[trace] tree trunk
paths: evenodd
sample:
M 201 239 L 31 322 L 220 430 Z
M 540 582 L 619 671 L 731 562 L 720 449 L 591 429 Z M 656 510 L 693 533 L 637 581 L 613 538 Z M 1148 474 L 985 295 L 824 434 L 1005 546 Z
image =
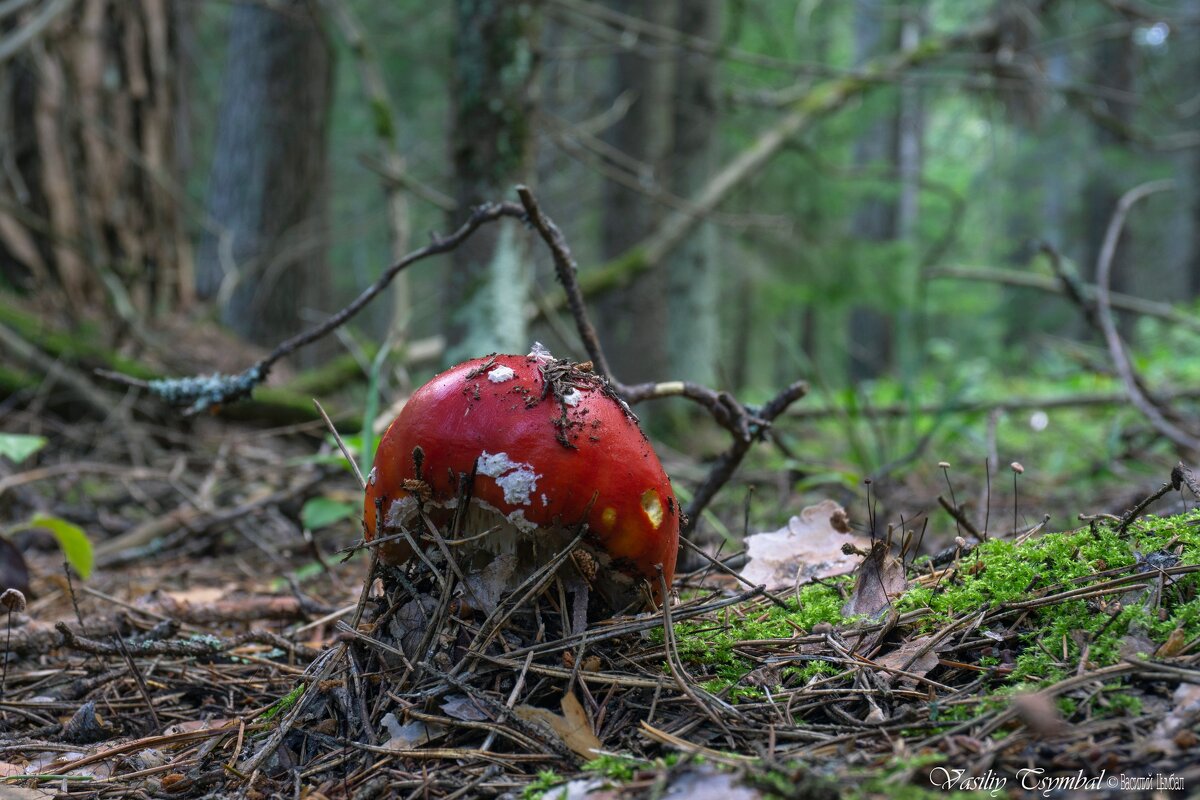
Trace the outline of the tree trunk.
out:
M 1189 299 L 1200 298 L 1200 150 L 1193 149 L 1180 156 L 1180 175 L 1191 173 L 1192 181 L 1182 181 L 1181 196 L 1185 202 L 1184 211 L 1187 218 L 1184 223 L 1188 231 L 1186 238 L 1186 252 L 1179 261 L 1183 275 L 1183 296 Z M 1190 77 L 1200 72 L 1200 30 L 1192 26 L 1181 33 L 1185 46 L 1181 49 L 1190 56 L 1184 59 L 1183 67 L 1187 72 L 1179 78 L 1180 85 L 1190 85 Z M 1200 16 L 1200 0 L 1185 0 L 1180 11 L 1192 17 Z M 1196 120 L 1193 110 L 1192 123 Z
M 896 152 L 894 156 L 899 184 L 894 236 L 897 241 L 909 245 L 896 267 L 894 296 L 898 299 L 894 335 L 897 366 L 902 376 L 914 375 L 918 368 L 924 333 L 921 329 L 924 315 L 923 286 L 911 245 L 915 243 L 920 212 L 920 193 L 923 167 L 924 105 L 921 89 L 911 82 L 903 81 L 899 85 L 898 107 L 896 118 Z M 902 4 L 899 43 L 902 52 L 913 52 L 919 47 L 923 28 L 923 0 Z
M 671 378 L 695 381 L 704 385 L 715 385 L 721 338 L 718 323 L 719 261 L 717 232 L 712 222 L 703 222 L 667 261 L 669 284 L 668 300 L 670 319 L 668 338 Z M 675 90 L 673 100 L 673 144 L 670 154 L 670 190 L 678 196 L 690 197 L 704 185 L 714 169 L 717 119 L 715 75 L 715 60 L 710 56 L 680 47 L 675 64 Z M 720 29 L 719 8 L 715 0 L 680 0 L 678 27 L 683 34 L 713 41 L 718 38 Z
M 456 28 L 453 50 L 454 67 L 452 153 L 457 209 L 450 223 L 455 228 L 471 208 L 487 201 L 514 200 L 513 186 L 533 179 L 531 124 L 536 102 L 537 57 L 535 51 L 537 16 L 534 3 L 517 0 L 455 0 Z M 529 292 L 528 239 L 516 221 L 505 220 L 480 230 L 454 252 L 446 283 L 446 331 L 450 357 L 457 360 L 492 352 L 525 352 L 529 345 L 524 309 Z
M 876 122 L 856 144 L 855 163 L 865 171 L 881 171 L 883 179 L 897 183 L 896 197 L 868 196 L 858 208 L 852 221 L 855 241 L 876 245 L 864 286 L 877 287 L 870 294 L 875 304 L 853 307 L 850 316 L 850 376 L 853 382 L 876 377 L 891 370 L 910 375 L 917 367 L 920 333 L 918 329 L 920 277 L 910 253 L 902 246 L 914 240 L 919 213 L 924 121 L 920 89 L 901 80 L 891 112 Z M 890 8 L 903 18 L 893 36 L 882 19 L 889 6 L 879 0 L 858 0 L 856 7 L 856 51 L 860 63 L 878 54 L 884 42 L 896 39 L 901 52 L 910 53 L 919 49 L 921 28 L 921 3 L 897 3 Z
M 333 53 L 314 9 L 304 0 L 289 0 L 270 6 L 257 2 L 237 3 L 230 13 L 228 51 L 207 200 L 210 225 L 200 243 L 198 285 L 200 296 L 219 300 L 224 321 L 242 336 L 256 343 L 271 344 L 311 323 L 304 312 L 329 306 L 330 278 L 326 257 L 328 238 L 328 129 L 332 97 Z
M 651 46 L 634 38 L 633 46 L 618 53 L 613 60 L 612 97 L 628 91 L 632 101 L 624 117 L 609 132 L 608 140 L 616 149 L 642 165 L 640 180 L 650 186 L 656 184 L 673 138 L 672 89 L 673 51 Z M 667 370 L 667 270 L 655 268 L 639 274 L 635 280 L 606 296 L 599 305 L 602 332 L 611 366 L 620 380 L 631 383 L 664 378 Z M 660 204 L 643 192 L 609 181 L 604 188 L 601 228 L 601 256 L 607 260 L 626 253 L 656 228 L 663 212 Z M 640 3 L 635 0 L 612 0 L 611 7 L 625 14 L 639 16 L 652 23 L 669 27 L 675 23 L 675 2 Z
M 179 69 L 178 52 L 189 23 L 188 4 L 171 0 L 88 0 L 66 5 L 40 36 L 7 64 L 0 79 L 0 159 L 0 283 L 48 300 L 76 319 L 117 313 L 136 321 L 187 306 L 193 297 L 192 261 L 180 214 L 182 131 L 186 131 L 186 74 Z M 4 36 L 31 22 L 44 8 L 37 5 L 8 19 Z
M 882 292 L 874 292 L 876 304 L 860 304 L 851 309 L 849 321 L 849 378 L 854 382 L 872 378 L 886 372 L 892 363 L 893 318 L 878 306 Z M 857 140 L 854 150 L 855 167 L 865 171 L 895 168 L 896 140 L 895 116 L 888 115 L 875 120 Z M 855 211 L 852 221 L 852 236 L 857 243 L 881 243 L 894 239 L 897 227 L 897 204 L 892 200 L 875 196 L 865 198 Z M 879 54 L 888 39 L 885 32 L 883 0 L 856 0 L 854 31 L 856 62 L 860 64 Z M 868 278 L 869 282 L 881 285 L 889 276 L 879 275 Z M 883 264 L 875 264 L 866 268 L 879 270 Z
M 1084 191 L 1086 248 L 1082 270 L 1089 280 L 1094 279 L 1097 260 L 1108 224 L 1123 192 L 1132 187 L 1121 183 L 1125 170 L 1113 168 L 1109 158 L 1125 154 L 1122 145 L 1128 144 L 1119 134 L 1105 127 L 1095 126 L 1096 157 Z M 1096 45 L 1092 63 L 1092 83 L 1129 95 L 1134 92 L 1137 54 L 1132 31 L 1117 38 L 1104 38 Z M 1138 294 L 1130 267 L 1130 255 L 1132 243 L 1130 228 L 1126 225 L 1118 242 L 1113 261 L 1110 287 L 1113 291 Z M 1099 95 L 1092 101 L 1101 104 L 1103 111 L 1125 126 L 1132 125 L 1135 106 L 1129 102 L 1117 102 Z

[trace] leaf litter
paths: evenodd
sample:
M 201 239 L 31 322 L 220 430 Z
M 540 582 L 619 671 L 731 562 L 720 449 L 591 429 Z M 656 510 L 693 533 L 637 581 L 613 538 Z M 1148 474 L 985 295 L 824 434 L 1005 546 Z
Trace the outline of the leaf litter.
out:
M 14 615 L 7 680 L 0 706 L 0 770 L 21 782 L 0 784 L 0 796 L 287 796 L 373 798 L 395 793 L 431 798 L 482 796 L 644 797 L 696 797 L 837 796 L 846 786 L 887 797 L 880 776 L 928 787 L 927 764 L 985 764 L 1002 771 L 1045 762 L 1060 774 L 1101 769 L 1174 773 L 1195 781 L 1200 674 L 1196 593 L 1198 513 L 1171 521 L 1141 520 L 1122 535 L 1100 523 L 1022 543 L 991 541 L 908 565 L 889 542 L 847 532 L 845 511 L 830 500 L 807 509 L 779 530 L 748 537 L 750 559 L 742 577 L 783 593 L 785 608 L 756 590 L 734 591 L 703 572 L 683 577 L 668 636 L 662 612 L 647 612 L 594 623 L 580 633 L 554 620 L 570 616 L 551 590 L 489 631 L 458 609 L 452 571 L 435 558 L 360 590 L 368 562 L 362 553 L 345 564 L 313 550 L 283 516 L 334 476 L 310 463 L 282 484 L 279 463 L 254 453 L 231 474 L 211 460 L 191 490 L 206 490 L 221 524 L 196 516 L 187 535 L 162 534 L 153 553 L 109 550 L 91 582 L 68 585 L 51 554 L 29 556 L 37 595 L 26 612 Z M 141 525 L 131 497 L 115 491 L 103 514 Z M 172 486 L 143 482 L 142 496 L 169 500 Z M 496 608 L 508 612 L 511 598 L 495 597 Z

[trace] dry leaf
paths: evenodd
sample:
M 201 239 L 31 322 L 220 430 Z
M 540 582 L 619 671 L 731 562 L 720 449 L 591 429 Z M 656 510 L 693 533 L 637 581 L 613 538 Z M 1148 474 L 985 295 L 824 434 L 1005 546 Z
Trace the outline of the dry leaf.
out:
M 907 641 L 895 650 L 884 655 L 876 657 L 874 661 L 879 665 L 923 677 L 939 664 L 935 648 L 926 646 L 932 637 L 927 636 Z M 904 684 L 914 684 L 914 679 L 892 673 L 886 671 L 882 676 L 890 685 L 898 681 Z
M 569 693 L 564 695 L 561 701 L 562 716 L 548 710 L 526 705 L 517 706 L 514 710 L 518 717 L 528 722 L 541 724 L 548 728 L 572 751 L 589 760 L 596 757 L 603 746 L 593 732 L 584 710 L 575 695 Z
M 785 528 L 770 532 L 758 533 L 745 538 L 748 560 L 741 576 L 753 585 L 765 584 L 768 590 L 784 590 L 814 579 L 846 573 L 854 569 L 855 557 L 842 552 L 846 543 L 865 550 L 871 544 L 867 537 L 839 532 L 834 521 L 844 527 L 845 510 L 833 500 L 825 500 L 803 510 L 799 516 L 792 517 Z
M 854 589 L 849 600 L 841 609 L 844 616 L 875 616 L 891 606 L 891 599 L 903 593 L 908 587 L 903 562 L 890 554 L 888 545 L 882 541 L 876 541 L 857 569 Z
M 1019 694 L 1013 697 L 1012 704 L 1015 711 L 1028 730 L 1036 737 L 1049 738 L 1062 734 L 1066 728 L 1064 721 L 1057 706 L 1051 697 L 1041 692 Z
M 162 734 L 166 736 L 171 736 L 203 730 L 222 728 L 235 722 L 236 720 L 225 718 L 215 718 L 203 720 L 190 720 L 173 724 L 164 728 Z
M 1166 641 L 1156 650 L 1154 654 L 1156 658 L 1164 658 L 1179 655 L 1183 650 L 1188 641 L 1188 639 L 1182 627 L 1177 627 L 1171 633 Z
M 483 721 L 489 718 L 472 698 L 459 694 L 447 695 L 441 707 L 446 715 L 456 719 L 467 721 Z
M 48 800 L 55 796 L 55 792 L 6 784 L 0 784 L 0 800 Z
M 387 748 L 394 750 L 409 750 L 418 748 L 445 734 L 445 728 L 435 723 L 426 723 L 417 719 L 401 725 L 393 713 L 389 712 L 383 717 L 382 721 L 390 736 L 389 740 L 383 745 Z

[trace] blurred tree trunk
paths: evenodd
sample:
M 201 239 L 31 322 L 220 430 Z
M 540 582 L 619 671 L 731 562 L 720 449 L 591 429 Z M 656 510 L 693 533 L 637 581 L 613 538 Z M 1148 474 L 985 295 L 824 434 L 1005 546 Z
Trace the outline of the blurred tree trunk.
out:
M 0 159 L 0 283 L 28 292 L 64 309 L 75 319 L 117 312 L 131 322 L 186 307 L 194 296 L 191 255 L 181 219 L 180 200 L 187 125 L 186 71 L 180 69 L 179 50 L 191 23 L 188 3 L 169 0 L 89 0 L 64 4 L 45 30 L 7 63 L 0 78 Z M 9 37 L 47 10 L 37 5 L 8 17 L 0 28 Z
M 872 302 L 859 304 L 851 309 L 849 323 L 849 376 L 852 382 L 873 378 L 887 371 L 893 358 L 892 341 L 894 322 L 890 315 L 879 307 L 885 303 L 879 290 L 871 293 Z M 896 172 L 897 128 L 895 115 L 886 115 L 874 120 L 856 142 L 854 149 L 854 163 L 857 168 L 868 172 L 882 169 Z M 854 213 L 851 224 L 853 239 L 859 243 L 880 243 L 893 240 L 897 232 L 897 203 L 892 199 L 872 195 L 864 199 Z M 884 19 L 885 0 L 855 0 L 854 38 L 856 63 L 861 64 L 878 54 L 890 39 Z M 876 275 L 865 281 L 867 285 L 881 286 L 888 276 Z M 880 269 L 882 264 L 878 263 L 864 268 Z
M 535 47 L 538 17 L 535 4 L 518 0 L 455 0 L 456 26 L 453 48 L 453 118 L 451 146 L 457 208 L 450 224 L 456 228 L 473 207 L 488 201 L 515 200 L 513 186 L 533 179 L 533 138 L 530 131 L 536 103 L 537 57 Z M 527 266 L 529 240 L 515 220 L 505 220 L 480 230 L 454 252 L 446 283 L 446 329 L 450 357 L 456 360 L 494 351 L 525 352 L 529 346 L 525 314 L 530 278 Z
M 916 238 L 919 213 L 924 121 L 923 105 L 919 88 L 901 81 L 889 112 L 872 124 L 855 145 L 855 165 L 896 185 L 895 194 L 867 197 L 857 208 L 852 222 L 855 241 L 878 245 L 866 268 L 874 272 L 864 276 L 864 293 L 872 300 L 850 309 L 849 370 L 852 382 L 877 377 L 893 369 L 906 376 L 916 369 L 919 351 L 918 311 L 921 286 L 917 267 L 907 246 Z M 881 53 L 894 40 L 902 52 L 912 52 L 919 46 L 921 29 L 921 2 L 889 4 L 880 0 L 857 0 L 855 20 L 856 59 L 861 63 Z M 884 17 L 889 13 L 900 16 L 899 26 L 893 28 Z
M 1187 237 L 1187 253 L 1178 261 L 1184 273 L 1184 296 L 1190 299 L 1200 298 L 1200 149 L 1193 149 L 1181 156 L 1180 175 L 1191 173 L 1192 180 L 1183 179 L 1182 196 L 1186 201 L 1186 212 L 1188 219 L 1184 222 L 1190 233 Z M 1179 49 L 1186 54 L 1180 66 L 1179 84 L 1190 88 L 1184 95 L 1190 98 L 1187 110 L 1188 122 L 1194 125 L 1200 116 L 1200 107 L 1191 91 L 1191 78 L 1200 73 L 1200 29 L 1193 26 L 1180 32 L 1185 46 Z M 1200 0 L 1185 0 L 1180 11 L 1194 18 L 1200 15 Z
M 1084 188 L 1085 238 L 1084 263 L 1081 270 L 1090 281 L 1095 278 L 1097 261 L 1109 222 L 1122 194 L 1133 185 L 1126 185 L 1128 170 L 1114 168 L 1113 160 L 1124 154 L 1128 141 L 1121 133 L 1106 126 L 1096 125 L 1094 129 L 1095 153 L 1090 173 Z M 1103 38 L 1094 47 L 1091 66 L 1091 83 L 1131 96 L 1136 87 L 1137 52 L 1132 29 L 1120 36 Z M 1130 264 L 1132 233 L 1127 223 L 1118 242 L 1112 266 L 1111 290 L 1138 294 Z M 1122 127 L 1132 125 L 1135 108 L 1134 102 L 1115 101 L 1107 94 L 1097 94 L 1091 101 Z
M 641 164 L 640 182 L 649 188 L 658 185 L 664 160 L 673 141 L 672 81 L 674 53 L 631 36 L 631 46 L 616 54 L 612 67 L 612 97 L 628 91 L 632 101 L 624 117 L 609 130 L 608 142 L 625 155 Z M 598 315 L 610 363 L 618 378 L 626 383 L 665 378 L 667 371 L 668 270 L 655 268 L 641 273 L 629 284 L 609 293 L 599 304 Z M 662 206 L 645 192 L 607 180 L 604 189 L 601 225 L 601 257 L 607 260 L 627 253 L 655 229 L 662 216 Z M 624 14 L 638 16 L 654 24 L 670 27 L 675 23 L 676 2 L 641 3 L 636 0 L 611 0 L 610 7 Z
M 902 377 L 914 375 L 919 367 L 919 357 L 924 337 L 921 327 L 924 318 L 923 286 L 912 244 L 917 240 L 924 150 L 925 109 L 921 89 L 912 82 L 902 81 L 899 87 L 895 159 L 899 183 L 894 238 L 905 245 L 902 256 L 896 266 L 894 297 L 898 298 L 894 336 L 897 366 Z M 913 52 L 919 47 L 924 24 L 924 0 L 916 0 L 898 6 L 901 14 L 899 44 L 901 52 Z
M 224 321 L 243 337 L 260 344 L 273 344 L 310 323 L 303 312 L 327 306 L 331 284 L 327 261 L 328 227 L 328 131 L 332 95 L 333 53 L 313 7 L 304 0 L 289 0 L 269 6 L 256 2 L 237 3 L 230 12 L 228 49 L 207 201 L 209 228 L 201 240 L 198 261 L 199 295 L 220 301 Z
M 718 322 L 719 262 L 717 231 L 712 222 L 703 222 L 666 261 L 669 280 L 669 326 L 667 330 L 671 378 L 694 381 L 706 385 L 715 385 L 721 338 Z M 715 60 L 710 56 L 681 47 L 676 55 L 673 106 L 673 142 L 669 155 L 671 177 L 670 190 L 679 197 L 692 197 L 704 185 L 714 169 L 717 119 L 715 74 Z M 716 0 L 679 0 L 678 29 L 686 35 L 716 42 L 720 29 L 719 7 Z

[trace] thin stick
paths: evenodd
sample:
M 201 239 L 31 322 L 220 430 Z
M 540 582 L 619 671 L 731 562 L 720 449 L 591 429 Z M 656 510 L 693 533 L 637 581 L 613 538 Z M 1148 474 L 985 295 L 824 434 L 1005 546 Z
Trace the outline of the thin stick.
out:
M 319 401 L 315 398 L 311 399 L 335 440 L 343 456 L 351 468 L 360 485 L 360 488 L 365 490 L 367 484 L 356 462 L 352 457 L 346 445 L 329 416 Z
M 960 537 L 962 524 L 960 520 L 959 506 L 958 506 L 953 487 L 949 477 L 948 471 L 951 465 L 947 462 L 943 461 L 938 463 L 943 472 L 948 488 L 953 506 L 952 516 L 954 517 L 956 524 L 956 532 Z M 946 507 L 945 501 L 942 502 L 943 507 Z
M 703 558 L 720 571 L 734 578 L 748 588 L 757 589 L 756 585 L 744 578 L 741 574 L 718 559 L 711 556 L 701 548 L 685 537 L 680 535 L 680 543 Z M 787 610 L 788 606 L 783 600 L 773 593 L 763 590 L 762 594 L 780 608 Z
M 982 533 L 982 537 L 985 541 L 988 536 L 988 530 L 990 519 L 990 502 L 991 498 L 990 479 L 990 459 L 985 458 L 985 479 L 986 493 L 985 512 Z
M 681 663 L 677 664 L 678 654 L 675 642 L 673 623 L 671 616 L 669 588 L 663 575 L 660 570 L 659 579 L 663 599 L 662 610 L 664 633 L 664 647 L 668 668 L 681 691 L 711 720 L 728 736 L 732 737 L 732 733 L 721 718 L 694 691 Z
M 1163 412 L 1141 389 L 1137 374 L 1115 324 L 1112 312 L 1109 285 L 1117 248 L 1129 211 L 1140 200 L 1154 194 L 1176 188 L 1173 180 L 1160 180 L 1142 184 L 1125 193 L 1120 199 L 1107 228 L 1096 266 L 1096 308 L 1100 324 L 1114 367 L 1120 378 L 1132 404 L 1145 416 L 1152 426 L 1178 446 L 1193 452 L 1200 452 L 1200 438 L 1179 427 L 1167 419 Z
M 138 690 L 142 697 L 152 718 L 155 733 L 161 732 L 162 726 L 150 695 L 144 678 L 133 659 L 124 641 L 120 635 L 114 635 L 113 639 L 116 643 L 133 677 Z

